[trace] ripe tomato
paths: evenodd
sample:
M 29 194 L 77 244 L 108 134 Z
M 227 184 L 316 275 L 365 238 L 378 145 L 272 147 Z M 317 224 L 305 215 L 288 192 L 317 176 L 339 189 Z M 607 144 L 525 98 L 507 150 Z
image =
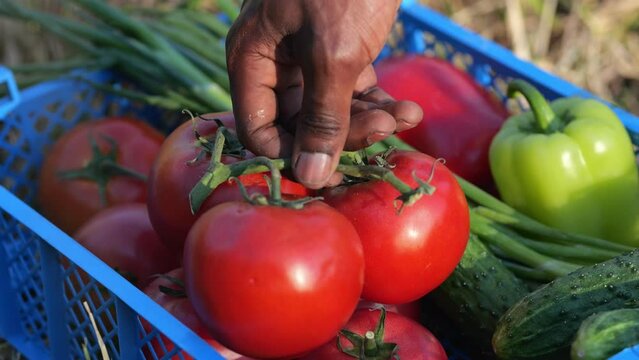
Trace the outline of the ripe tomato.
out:
M 149 181 L 149 189 L 148 204 L 151 221 L 161 238 L 169 247 L 178 253 L 182 250 L 187 233 L 198 217 L 208 209 L 222 202 L 237 200 L 243 200 L 238 185 L 230 181 L 221 184 L 205 201 L 197 214 L 192 214 L 189 202 L 189 193 L 205 172 L 209 164 L 210 156 L 194 164 L 188 164 L 191 160 L 195 159 L 202 150 L 198 145 L 193 130 L 193 123 L 189 120 L 180 126 L 167 137 L 154 164 Z M 243 175 L 239 179 L 246 186 L 249 193 L 257 192 L 267 194 L 268 188 L 262 174 Z M 282 178 L 282 193 L 287 194 L 305 196 L 309 192 L 301 184 Z M 198 121 L 197 126 L 198 131 L 202 137 L 213 138 L 218 127 L 214 121 Z M 229 112 L 203 115 L 207 119 L 220 119 L 228 128 L 234 128 L 234 121 L 233 114 Z M 230 163 L 237 160 L 231 157 L 223 157 L 223 163 Z
M 463 254 L 469 234 L 469 211 L 465 196 L 454 176 L 445 166 L 429 156 L 418 152 L 395 151 L 386 159 L 392 165 L 396 176 L 412 187 L 418 185 L 412 176 L 413 171 L 420 179 L 427 180 L 435 166 L 431 184 L 437 188 L 434 194 L 424 196 L 411 206 L 406 206 L 399 215 L 394 206 L 394 200 L 400 193 L 388 183 L 376 180 L 328 189 L 323 192 L 325 201 L 347 217 L 353 224 L 359 233 L 364 249 L 366 272 L 362 298 L 384 304 L 400 304 L 413 301 L 423 296 L 441 284 L 452 272 Z
M 138 287 L 142 288 L 151 281 L 151 276 L 171 270 L 178 266 L 173 253 L 160 241 L 150 222 L 145 204 L 138 203 L 116 205 L 101 211 L 79 228 L 73 237 L 82 245 L 107 264 L 118 271 L 134 283 Z
M 361 242 L 351 223 L 343 216 L 322 202 L 316 201 L 306 205 L 300 210 L 271 206 L 256 206 L 243 202 L 224 203 L 209 210 L 195 223 L 188 235 L 184 252 L 184 268 L 187 293 L 198 315 L 220 343 L 239 353 L 258 358 L 276 358 L 297 356 L 325 343 L 346 323 L 357 305 L 363 284 L 364 266 Z
M 166 287 L 178 292 L 184 290 L 166 278 L 158 277 L 145 288 L 144 292 L 153 300 L 174 316 L 178 320 L 194 332 L 214 348 L 227 360 L 250 360 L 226 348 L 213 339 L 206 328 L 197 316 L 188 298 L 167 294 L 160 290 L 160 286 Z M 160 334 L 161 342 L 156 338 L 150 341 L 151 346 L 157 358 L 169 353 L 175 348 L 175 344 L 168 338 Z M 172 270 L 165 275 L 182 282 L 184 277 L 182 268 Z M 142 323 L 146 332 L 150 333 L 152 329 L 151 325 L 143 318 Z M 148 358 L 153 358 L 149 349 L 145 348 L 145 352 Z M 194 358 L 186 354 L 182 354 L 185 360 L 190 360 Z M 169 359 L 176 359 L 180 358 L 177 354 Z
M 375 67 L 378 78 L 378 85 L 397 99 L 414 101 L 420 105 L 424 112 L 423 120 L 414 128 L 398 133 L 400 138 L 420 151 L 433 156 L 444 158 L 452 171 L 481 187 L 491 189 L 493 183 L 488 161 L 488 152 L 492 139 L 509 115 L 507 109 L 489 93 L 476 83 L 471 76 L 448 62 L 437 58 L 419 55 L 408 55 L 387 58 L 379 62 Z
M 38 200 L 39 209 L 49 220 L 68 233 L 72 233 L 98 211 L 115 204 L 145 201 L 147 193 L 145 181 L 132 177 L 116 175 L 109 176 L 108 160 L 102 162 L 100 166 L 96 166 L 92 175 L 102 177 L 106 181 L 105 202 L 101 198 L 97 181 L 82 178 L 62 179 L 61 172 L 83 168 L 94 158 L 91 139 L 95 141 L 103 155 L 113 151 L 115 163 L 147 177 L 164 138 L 162 134 L 147 124 L 139 120 L 115 117 L 81 123 L 59 138 L 45 156 L 39 177 Z
M 444 360 L 448 359 L 443 347 L 430 331 L 418 323 L 402 315 L 391 312 L 386 312 L 384 324 L 384 330 L 383 343 L 395 343 L 398 347 L 396 353 L 400 359 L 421 360 Z M 359 309 L 353 315 L 344 328 L 362 336 L 368 331 L 374 332 L 380 320 L 381 310 Z M 332 340 L 303 358 L 301 360 L 353 360 L 351 356 L 344 353 L 338 348 L 336 340 Z M 345 337 L 340 336 L 340 344 L 345 350 L 354 346 Z M 366 358 L 377 359 L 374 355 Z

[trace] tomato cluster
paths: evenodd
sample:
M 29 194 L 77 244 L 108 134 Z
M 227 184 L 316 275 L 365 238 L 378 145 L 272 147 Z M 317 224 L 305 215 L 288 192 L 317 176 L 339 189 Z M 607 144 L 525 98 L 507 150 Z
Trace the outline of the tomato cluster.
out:
M 367 358 L 385 358 L 385 354 L 410 359 L 446 359 L 445 351 L 431 333 L 419 324 L 419 310 L 412 307 L 411 319 L 403 312 L 444 281 L 451 274 L 462 255 L 469 235 L 469 218 L 467 201 L 452 172 L 435 158 L 420 152 L 394 151 L 360 167 L 383 167 L 412 190 L 428 185 L 430 194 L 413 193 L 409 201 L 397 188 L 378 177 L 349 179 L 340 186 L 313 192 L 284 175 L 272 163 L 241 148 L 233 137 L 233 116 L 224 112 L 186 121 L 165 138 L 135 119 L 108 118 L 83 124 L 60 139 L 43 166 L 39 198 L 42 212 L 95 254 L 131 280 L 157 302 L 230 359 L 346 359 L 359 350 Z M 195 193 L 194 188 L 216 182 L 208 194 Z M 225 151 L 218 153 L 219 134 L 227 134 Z M 250 163 L 260 169 L 251 173 L 240 165 Z M 146 351 L 162 351 L 156 339 Z M 163 338 L 164 348 L 170 351 L 174 346 L 169 339 Z M 398 199 L 407 203 L 398 211 Z M 387 311 L 380 311 L 379 304 L 385 304 Z M 153 274 L 168 274 L 154 280 Z M 76 210 L 71 204 L 84 203 Z

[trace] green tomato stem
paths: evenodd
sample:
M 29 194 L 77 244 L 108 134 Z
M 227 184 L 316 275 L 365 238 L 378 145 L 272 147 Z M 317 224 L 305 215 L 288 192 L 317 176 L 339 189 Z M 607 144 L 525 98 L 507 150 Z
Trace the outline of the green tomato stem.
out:
M 373 331 L 367 331 L 364 336 L 364 353 L 366 357 L 376 356 L 378 352 L 377 341 L 376 343 L 375 334 Z
M 213 146 L 213 151 L 211 155 L 211 163 L 217 164 L 221 164 L 221 160 L 223 153 L 226 140 L 223 129 L 219 127 L 216 133 L 215 138 Z
M 281 182 L 281 174 L 279 170 L 272 160 L 268 158 L 263 156 L 259 156 L 252 159 L 246 160 L 256 165 L 259 164 L 263 165 L 268 168 L 271 174 L 270 181 L 270 191 L 271 203 L 275 205 L 282 205 Z
M 556 121 L 556 115 L 542 94 L 531 84 L 523 80 L 517 79 L 519 80 L 514 80 L 509 83 L 507 92 L 509 97 L 512 98 L 518 93 L 522 94 L 526 99 L 529 104 L 538 125 L 542 132 L 546 133 L 550 133 L 554 132 L 556 127 L 554 124 Z
M 255 159 L 250 159 L 227 165 L 219 163 L 213 166 L 209 166 L 203 177 L 198 182 L 191 191 L 189 195 L 190 207 L 193 214 L 197 213 L 208 196 L 221 184 L 231 178 L 236 178 L 242 175 L 260 173 L 268 171 L 274 168 L 280 170 L 290 168 L 291 164 L 290 159 L 271 159 L 272 168 L 261 163 L 253 161 Z
M 346 175 L 361 178 L 380 180 L 387 182 L 398 190 L 402 194 L 410 194 L 413 190 L 411 187 L 400 179 L 389 169 L 378 166 L 370 165 L 363 166 L 339 164 L 336 170 Z

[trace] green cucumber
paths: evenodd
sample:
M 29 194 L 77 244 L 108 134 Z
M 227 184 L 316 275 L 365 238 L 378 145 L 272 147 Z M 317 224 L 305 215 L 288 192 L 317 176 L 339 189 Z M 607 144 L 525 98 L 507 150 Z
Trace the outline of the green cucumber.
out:
M 498 357 L 504 359 L 569 359 L 571 343 L 575 336 L 581 323 L 588 317 L 596 313 L 615 309 L 639 307 L 639 249 L 619 256 L 608 261 L 581 268 L 567 275 L 561 277 L 543 286 L 524 297 L 503 315 L 498 324 L 493 339 L 493 347 Z
M 587 318 L 580 326 L 575 339 L 572 344 L 571 351 L 572 360 L 605 360 L 618 353 L 626 348 L 639 344 L 639 309 L 618 309 L 595 314 Z
M 471 235 L 463 257 L 453 272 L 444 283 L 427 296 L 449 319 L 455 326 L 461 337 L 477 346 L 479 351 L 487 357 L 493 354 L 491 346 L 491 339 L 500 316 L 514 304 L 528 293 L 527 286 L 510 271 L 505 266 L 475 235 Z

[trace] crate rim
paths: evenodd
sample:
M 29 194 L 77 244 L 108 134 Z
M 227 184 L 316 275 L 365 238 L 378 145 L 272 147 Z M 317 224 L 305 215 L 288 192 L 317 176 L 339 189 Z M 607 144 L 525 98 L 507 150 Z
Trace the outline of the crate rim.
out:
M 20 103 L 21 99 L 21 95 L 15 80 L 15 77 L 10 69 L 0 64 L 0 85 L 6 86 L 8 93 L 6 97 L 0 97 L 0 119 L 4 118 L 8 114 Z
M 214 359 L 225 360 L 218 352 L 193 331 L 183 324 L 162 307 L 88 250 L 83 247 L 70 236 L 61 230 L 3 186 L 0 185 L 0 208 L 39 236 L 47 243 L 89 274 L 93 278 L 105 287 L 124 303 L 159 330 L 174 343 L 186 352 L 205 356 L 208 359 Z

